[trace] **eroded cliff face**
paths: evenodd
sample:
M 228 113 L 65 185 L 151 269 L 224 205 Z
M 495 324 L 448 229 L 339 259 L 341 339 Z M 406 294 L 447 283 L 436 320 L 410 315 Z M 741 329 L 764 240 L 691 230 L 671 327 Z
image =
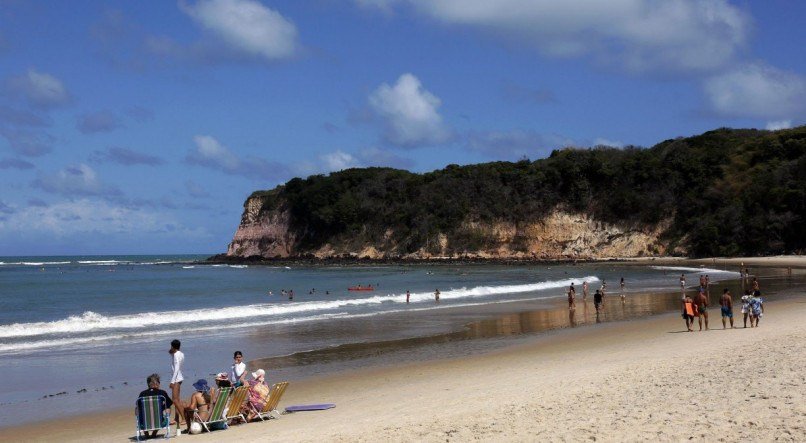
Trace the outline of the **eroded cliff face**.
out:
M 290 227 L 290 212 L 281 204 L 277 210 L 262 211 L 262 198 L 250 198 L 246 203 L 240 224 L 228 248 L 227 256 L 244 258 L 254 256 L 267 258 L 300 256 L 310 254 L 320 258 L 336 257 L 425 259 L 455 257 L 505 259 L 598 259 L 613 257 L 659 256 L 670 252 L 686 253 L 682 250 L 668 251 L 661 237 L 672 221 L 651 227 L 618 225 L 600 222 L 585 214 L 566 212 L 558 208 L 540 220 L 532 220 L 515 223 L 509 222 L 486 223 L 465 221 L 455 233 L 440 233 L 429 239 L 428 244 L 414 253 L 402 253 L 393 241 L 394 233 L 391 229 L 386 231 L 383 242 L 379 244 L 362 243 L 361 238 L 337 239 L 314 250 L 300 250 L 296 244 L 297 237 Z M 478 247 L 471 249 L 458 247 L 450 241 L 452 235 L 472 236 L 480 242 Z
M 293 247 L 297 238 L 290 229 L 290 212 L 286 209 L 270 211 L 262 211 L 263 199 L 259 198 L 249 198 L 244 205 L 244 212 L 239 226 L 227 251 L 227 256 L 240 257 L 260 256 L 265 258 L 282 257 L 290 257 L 294 252 Z

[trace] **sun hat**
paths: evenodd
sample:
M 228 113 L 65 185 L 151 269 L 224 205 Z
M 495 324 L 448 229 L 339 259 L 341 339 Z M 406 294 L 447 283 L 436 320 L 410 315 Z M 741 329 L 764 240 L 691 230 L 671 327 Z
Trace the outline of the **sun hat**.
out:
M 255 379 L 262 378 L 264 378 L 265 374 L 265 371 L 262 369 L 257 369 L 256 371 L 252 373 L 252 377 Z
M 220 381 L 227 380 L 229 379 L 228 374 L 225 372 L 221 372 L 217 374 L 215 379 Z
M 203 392 L 207 392 L 210 388 L 206 380 L 204 379 L 200 379 L 191 385 L 198 391 Z

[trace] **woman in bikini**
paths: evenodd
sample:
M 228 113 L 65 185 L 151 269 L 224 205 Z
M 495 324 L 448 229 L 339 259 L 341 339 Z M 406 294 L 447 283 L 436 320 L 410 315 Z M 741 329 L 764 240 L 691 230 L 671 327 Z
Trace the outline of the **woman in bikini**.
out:
M 210 413 L 210 406 L 214 400 L 211 397 L 211 390 L 205 379 L 200 379 L 192 385 L 197 390 L 192 395 L 188 402 L 188 406 L 185 410 L 186 415 L 187 431 L 189 434 L 190 430 L 190 426 L 194 418 L 194 412 L 197 413 L 202 420 L 207 420 Z

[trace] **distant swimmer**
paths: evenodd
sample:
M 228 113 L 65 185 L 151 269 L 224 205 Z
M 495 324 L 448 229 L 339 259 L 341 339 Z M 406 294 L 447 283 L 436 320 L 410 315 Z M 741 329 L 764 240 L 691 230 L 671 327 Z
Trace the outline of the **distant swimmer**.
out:
M 406 303 L 408 304 L 410 301 L 410 292 L 408 289 L 406 292 Z
M 435 302 L 438 303 L 439 303 L 440 297 L 440 293 L 439 289 L 436 289 L 434 295 L 435 293 Z
M 273 293 L 270 289 L 270 291 L 268 291 L 268 295 L 271 296 L 273 295 Z
M 583 290 L 583 300 L 587 298 L 589 291 L 589 287 L 587 281 L 583 281 L 583 286 L 582 284 Z
M 294 296 L 294 292 L 293 289 L 291 290 L 289 290 L 288 293 L 289 300 L 293 300 Z

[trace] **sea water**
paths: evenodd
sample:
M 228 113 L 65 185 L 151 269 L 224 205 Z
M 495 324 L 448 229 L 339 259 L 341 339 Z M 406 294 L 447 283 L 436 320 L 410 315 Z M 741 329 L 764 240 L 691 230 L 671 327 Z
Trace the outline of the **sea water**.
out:
M 578 299 L 582 299 L 582 283 L 587 280 L 591 294 L 606 281 L 609 296 L 620 293 L 619 278 L 626 279 L 626 293 L 652 293 L 679 290 L 678 276 L 684 272 L 690 285 L 696 285 L 699 274 L 708 273 L 712 281 L 738 278 L 738 273 L 729 270 L 654 266 L 618 266 L 605 263 L 577 265 L 458 265 L 310 266 L 213 265 L 199 263 L 203 256 L 0 257 L 0 370 L 6 384 L 0 392 L 0 427 L 37 417 L 29 411 L 48 409 L 50 417 L 87 411 L 126 407 L 143 388 L 147 374 L 160 373 L 165 389 L 169 383 L 171 357 L 168 353 L 170 340 L 181 339 L 185 359 L 186 397 L 191 382 L 228 369 L 234 350 L 241 350 L 253 370 L 256 364 L 286 365 L 282 368 L 265 367 L 270 377 L 292 378 L 346 368 L 342 365 L 314 365 L 330 350 L 371 343 L 389 343 L 460 331 L 469 322 L 498 314 L 545 307 L 564 299 L 568 285 L 575 283 Z M 373 291 L 348 291 L 348 286 L 373 286 Z M 293 300 L 282 293 L 294 290 Z M 434 291 L 441 291 L 438 304 Z

